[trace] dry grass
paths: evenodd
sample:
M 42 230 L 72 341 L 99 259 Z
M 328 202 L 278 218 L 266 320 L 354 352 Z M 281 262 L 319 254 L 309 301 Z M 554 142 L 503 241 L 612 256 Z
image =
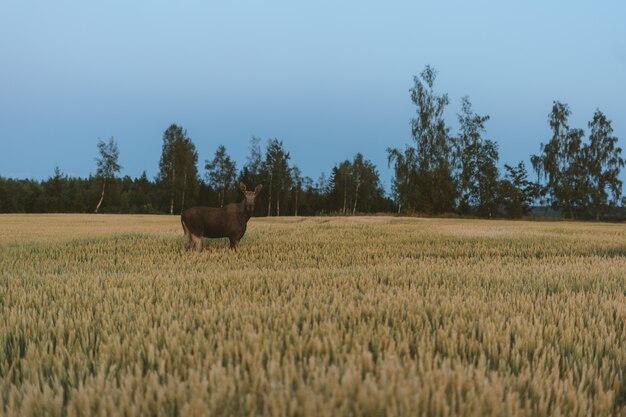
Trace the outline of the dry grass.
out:
M 226 241 L 209 241 L 201 254 L 183 252 L 182 233 L 178 217 L 77 215 L 0 216 L 0 416 L 151 415 L 203 416 L 207 415 L 334 416 L 340 415 L 431 416 L 461 415 L 478 416 L 626 415 L 626 225 L 411 219 L 386 217 L 252 219 L 237 253 L 228 251 Z

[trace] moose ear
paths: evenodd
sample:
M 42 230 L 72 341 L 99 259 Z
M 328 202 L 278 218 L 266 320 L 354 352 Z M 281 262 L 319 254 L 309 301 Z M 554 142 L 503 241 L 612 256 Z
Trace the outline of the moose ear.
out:
M 239 185 L 242 192 L 245 193 L 247 189 L 246 185 L 242 182 L 241 181 Z
M 255 195 L 257 195 L 261 192 L 262 188 L 262 185 L 260 184 L 255 187 Z

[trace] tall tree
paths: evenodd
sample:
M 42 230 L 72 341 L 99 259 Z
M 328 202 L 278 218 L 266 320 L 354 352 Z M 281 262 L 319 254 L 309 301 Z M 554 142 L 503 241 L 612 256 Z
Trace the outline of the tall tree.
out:
M 478 151 L 477 166 L 477 194 L 478 198 L 477 211 L 478 215 L 490 218 L 498 214 L 498 199 L 499 171 L 497 167 L 499 156 L 497 144 L 493 141 L 489 140 L 485 140 L 480 146 Z
M 114 179 L 116 174 L 120 171 L 121 167 L 118 163 L 119 153 L 119 149 L 116 142 L 114 140 L 112 136 L 107 143 L 99 139 L 97 145 L 99 153 L 99 157 L 96 158 L 97 168 L 96 177 L 102 181 L 102 190 L 100 199 L 95 209 L 95 213 L 98 213 L 105 196 L 105 191 L 107 183 Z
M 181 212 L 184 207 L 186 193 L 195 191 L 197 184 L 197 161 L 198 157 L 195 146 L 182 127 L 173 124 L 164 132 L 163 139 L 162 153 L 159 166 L 160 170 L 158 177 L 160 181 L 169 190 L 170 198 L 170 206 L 169 210 L 170 214 L 174 213 L 175 196 L 177 195 L 177 190 L 181 195 Z
M 431 66 L 426 66 L 419 77 L 414 77 L 414 87 L 410 89 L 411 99 L 416 106 L 417 115 L 411 122 L 413 138 L 416 146 L 412 148 L 408 147 L 404 152 L 394 149 L 388 149 L 389 162 L 396 162 L 395 170 L 397 174 L 402 174 L 406 177 L 395 181 L 394 186 L 396 190 L 404 190 L 408 185 L 413 192 L 411 206 L 415 209 L 431 213 L 438 213 L 450 211 L 454 208 L 456 189 L 452 173 L 454 160 L 453 149 L 453 143 L 443 117 L 443 112 L 449 101 L 447 94 L 437 96 L 434 92 L 434 85 L 436 78 L 436 71 Z
M 571 114 L 568 105 L 555 100 L 549 118 L 549 124 L 552 131 L 552 137 L 547 144 L 541 144 L 542 153 L 531 157 L 532 164 L 540 179 L 543 179 L 546 183 L 541 193 L 548 196 L 553 208 L 563 210 L 566 215 L 573 219 L 577 210 L 584 205 L 584 182 L 585 178 L 582 154 L 582 139 L 584 132 L 580 129 L 569 128 L 568 119 Z
M 329 188 L 329 206 L 336 210 L 337 208 L 341 214 L 347 214 L 349 209 L 350 203 L 348 199 L 352 196 L 353 182 L 353 176 L 351 175 L 352 167 L 350 160 L 346 160 L 333 167 L 332 171 L 331 171 Z
M 413 212 L 417 209 L 416 204 L 418 200 L 418 189 L 415 185 L 417 182 L 417 162 L 416 149 L 406 145 L 404 152 L 394 148 L 387 148 L 388 156 L 388 166 L 394 165 L 394 176 L 392 180 L 392 195 L 398 207 L 398 214 L 404 209 L 407 211 Z
M 363 155 L 359 153 L 356 154 L 351 165 L 351 175 L 353 180 L 354 188 L 354 197 L 352 207 L 352 215 L 356 215 L 359 193 L 363 179 L 365 167 L 364 166 Z
M 162 153 L 159 166 L 160 167 L 159 178 L 169 190 L 170 194 L 170 214 L 173 214 L 174 210 L 174 196 L 176 188 L 177 171 L 176 160 L 176 146 L 183 134 L 182 128 L 173 123 L 163 134 L 163 138 Z
M 379 174 L 374 164 L 370 161 L 364 158 L 363 154 L 357 153 L 352 160 L 346 160 L 338 164 L 333 167 L 330 178 L 329 190 L 327 196 L 328 206 L 331 211 L 338 211 L 343 214 L 362 212 L 371 212 L 375 211 L 386 210 L 388 201 L 385 197 L 380 181 Z
M 261 182 L 262 171 L 263 167 L 263 156 L 260 145 L 261 138 L 254 136 L 250 140 L 249 153 L 246 162 L 241 170 L 239 181 L 243 181 L 244 183 L 257 184 Z M 263 193 L 258 196 L 261 197 L 267 193 Z M 257 205 L 259 200 L 257 198 Z
M 181 213 L 186 206 L 186 196 L 193 197 L 193 194 L 197 191 L 198 179 L 198 172 L 197 167 L 198 155 L 195 146 L 191 140 L 187 135 L 185 130 L 184 138 L 180 146 L 179 151 L 177 155 L 179 159 L 178 164 L 182 169 L 183 180 L 182 184 L 181 207 Z
M 294 212 L 294 216 L 298 216 L 299 200 L 299 196 L 302 189 L 303 181 L 302 175 L 300 170 L 298 166 L 294 165 L 291 170 L 291 174 L 292 178 L 291 181 L 293 188 L 293 193 L 295 197 Z
M 596 219 L 600 220 L 601 214 L 617 204 L 620 199 L 622 186 L 622 182 L 619 178 L 620 170 L 626 164 L 621 155 L 622 149 L 616 146 L 618 139 L 614 136 L 611 122 L 600 110 L 596 110 L 592 120 L 588 124 L 590 131 L 589 144 L 583 148 L 583 156 L 589 194 L 589 203 Z
M 384 191 L 380 182 L 380 177 L 376 166 L 369 160 L 364 158 L 363 154 L 357 153 L 354 157 L 351 165 L 351 169 L 353 181 L 354 197 L 352 202 L 352 214 L 359 212 L 370 212 L 386 210 L 382 206 L 387 202 L 384 195 Z
M 421 79 L 414 77 L 414 86 L 411 90 L 411 100 L 417 107 L 417 117 L 412 120 L 412 134 L 417 146 L 418 178 L 418 187 L 422 207 L 425 211 L 437 213 L 451 211 L 454 207 L 456 189 L 452 175 L 452 167 L 453 159 L 451 138 L 443 116 L 444 109 L 450 103 L 447 94 L 436 96 L 434 92 L 434 85 L 437 73 L 434 68 L 428 66 L 421 72 Z
M 497 161 L 497 151 L 493 143 L 488 144 L 486 149 L 482 136 L 485 131 L 485 122 L 489 121 L 489 116 L 481 116 L 473 112 L 469 97 L 465 96 L 462 100 L 462 111 L 458 116 L 460 127 L 460 132 L 455 144 L 458 176 L 459 211 L 467 213 L 481 206 L 481 189 L 484 191 L 486 184 L 481 184 L 481 179 L 488 180 L 493 180 L 493 174 L 497 174 L 497 168 L 495 168 Z M 488 169 L 490 176 L 485 174 L 484 169 Z M 495 161 L 488 156 L 496 156 Z M 485 208 L 481 207 L 479 211 Z
M 265 159 L 263 166 L 264 176 L 269 179 L 268 196 L 268 217 L 272 212 L 272 202 L 275 202 L 275 214 L 280 217 L 281 207 L 281 202 L 286 203 L 287 193 L 290 187 L 291 179 L 289 162 L 290 156 L 283 146 L 283 142 L 276 139 L 271 139 L 268 142 L 265 154 Z
M 212 161 L 205 161 L 205 168 L 207 171 L 206 177 L 208 182 L 211 187 L 218 191 L 218 204 L 223 208 L 225 194 L 228 189 L 235 187 L 236 183 L 236 167 L 235 163 L 226 152 L 226 148 L 222 145 L 219 146 Z

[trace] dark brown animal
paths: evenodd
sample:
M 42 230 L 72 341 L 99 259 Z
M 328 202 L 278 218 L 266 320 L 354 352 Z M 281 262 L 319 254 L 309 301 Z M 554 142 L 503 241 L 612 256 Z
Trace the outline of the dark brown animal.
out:
M 230 241 L 230 248 L 236 251 L 236 246 L 245 233 L 248 220 L 253 215 L 255 199 L 262 189 L 262 185 L 257 185 L 254 191 L 247 191 L 246 185 L 241 181 L 240 188 L 244 194 L 244 200 L 240 203 L 232 203 L 220 208 L 204 207 L 193 207 L 185 210 L 181 215 L 181 221 L 184 232 L 184 247 L 188 250 L 193 248 L 197 251 L 201 251 L 202 247 L 202 237 L 213 238 L 220 238 L 227 237 Z

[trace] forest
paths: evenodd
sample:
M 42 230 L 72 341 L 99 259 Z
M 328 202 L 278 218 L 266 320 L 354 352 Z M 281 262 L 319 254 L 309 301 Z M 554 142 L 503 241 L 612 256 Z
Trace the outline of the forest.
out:
M 164 131 L 158 175 L 149 179 L 145 172 L 139 177 L 120 176 L 119 149 L 114 137 L 97 143 L 96 173 L 86 178 L 68 177 L 58 166 L 47 180 L 0 178 L 0 213 L 58 213 L 62 212 L 143 213 L 178 214 L 185 208 L 197 205 L 218 206 L 241 200 L 237 185 L 241 180 L 249 186 L 263 184 L 265 191 L 257 198 L 256 216 L 349 215 L 372 213 L 392 213 L 412 215 L 454 215 L 490 218 L 520 218 L 543 209 L 569 219 L 617 220 L 623 217 L 622 182 L 619 177 L 625 161 L 610 119 L 598 108 L 588 123 L 587 138 L 584 129 L 569 126 L 570 109 L 566 103 L 554 101 L 547 119 L 552 134 L 530 158 L 532 174 L 523 161 L 506 164 L 501 172 L 497 141 L 486 137 L 486 123 L 490 116 L 475 114 L 469 97 L 462 97 L 457 132 L 453 132 L 443 113 L 450 102 L 447 94 L 437 94 L 434 88 L 438 71 L 427 65 L 419 76 L 415 76 L 409 93 L 416 113 L 411 122 L 412 143 L 402 148 L 386 148 L 388 162 L 394 173 L 391 190 L 388 195 L 382 187 L 377 167 L 358 151 L 352 158 L 337 162 L 329 173 L 323 173 L 316 180 L 303 175 L 281 139 L 273 138 L 263 143 L 259 137 L 252 137 L 246 162 L 239 169 L 223 144 L 218 146 L 212 159 L 199 164 L 196 148 L 183 126 L 173 124 Z

